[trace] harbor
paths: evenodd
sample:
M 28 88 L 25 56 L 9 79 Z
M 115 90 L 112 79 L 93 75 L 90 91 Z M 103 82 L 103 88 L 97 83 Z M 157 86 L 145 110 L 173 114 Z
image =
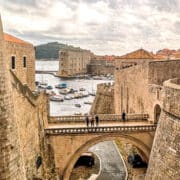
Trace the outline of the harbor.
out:
M 63 78 L 57 77 L 51 74 L 45 74 L 39 73 L 41 74 L 36 74 L 37 89 L 40 90 L 45 90 L 49 95 L 51 99 L 50 100 L 50 115 L 52 116 L 67 115 L 82 115 L 88 113 L 89 113 L 92 104 L 95 97 L 96 90 L 97 88 L 97 84 L 113 82 L 113 80 L 108 77 L 101 77 L 97 78 L 97 75 L 94 79 L 93 77 L 87 78 Z M 58 61 L 36 61 L 36 70 L 39 71 L 44 71 L 48 69 L 50 71 L 57 71 L 58 67 Z M 41 88 L 38 88 L 38 83 L 40 83 Z M 48 65 L 50 64 L 51 66 Z

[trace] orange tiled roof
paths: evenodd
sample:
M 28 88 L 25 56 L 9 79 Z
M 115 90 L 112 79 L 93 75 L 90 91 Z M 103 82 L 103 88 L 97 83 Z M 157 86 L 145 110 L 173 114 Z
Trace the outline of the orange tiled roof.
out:
M 121 59 L 154 59 L 155 58 L 153 54 L 143 49 L 139 49 L 137 50 L 132 52 L 125 55 L 118 57 Z
M 4 33 L 4 40 L 7 41 L 19 44 L 26 45 L 32 45 L 32 44 L 22 40 L 11 35 L 6 33 Z

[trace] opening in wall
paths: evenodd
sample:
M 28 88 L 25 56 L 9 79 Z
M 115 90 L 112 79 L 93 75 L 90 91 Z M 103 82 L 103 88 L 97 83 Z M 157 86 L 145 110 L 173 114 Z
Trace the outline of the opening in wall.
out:
M 12 56 L 11 59 L 11 68 L 14 69 L 15 69 L 16 64 L 15 63 L 15 56 Z
M 23 60 L 23 66 L 25 69 L 26 65 L 26 57 L 24 55 Z

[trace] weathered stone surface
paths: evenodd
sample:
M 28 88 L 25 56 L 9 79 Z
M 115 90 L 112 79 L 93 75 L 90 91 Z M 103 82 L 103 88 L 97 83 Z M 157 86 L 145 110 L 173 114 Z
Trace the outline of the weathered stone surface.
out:
M 10 82 L 10 77 L 7 70 L 6 65 L 4 50 L 4 46 L 3 31 L 2 27 L 1 18 L 0 19 L 0 121 L 2 126 L 0 126 L 0 175 L 0 179 L 14 180 L 25 179 L 25 172 L 23 171 L 22 164 L 22 160 L 20 154 L 19 141 L 19 137 L 17 129 L 17 123 L 14 116 L 14 108 L 12 98 L 12 90 Z
M 99 84 L 97 87 L 96 97 L 95 98 L 93 104 L 91 108 L 91 113 L 104 114 L 114 114 L 115 110 L 114 112 L 114 86 L 112 84 L 108 83 L 102 83 L 104 84 Z
M 61 76 L 67 77 L 76 76 L 82 74 L 86 74 L 87 72 L 87 64 L 89 64 L 91 57 L 92 53 L 90 51 L 86 50 L 78 50 L 62 49 L 59 53 L 59 68 L 58 75 Z
M 156 132 L 152 149 L 150 157 L 149 165 L 146 177 L 147 180 L 151 180 L 157 179 L 162 180 L 167 179 L 178 180 L 180 176 L 180 108 L 179 110 L 180 104 L 180 87 L 179 83 L 175 85 L 176 81 L 172 83 L 169 83 L 172 81 L 169 81 L 164 83 L 165 89 L 165 96 L 163 102 L 163 110 L 161 114 L 159 124 L 157 129 Z

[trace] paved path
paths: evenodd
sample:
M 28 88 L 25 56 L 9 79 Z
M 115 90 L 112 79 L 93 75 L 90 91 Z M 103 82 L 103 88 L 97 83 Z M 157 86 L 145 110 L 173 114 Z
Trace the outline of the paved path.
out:
M 90 150 L 99 156 L 101 161 L 101 172 L 97 180 L 125 180 L 126 172 L 125 173 L 125 168 L 123 162 L 115 145 L 113 142 L 114 141 L 106 141 L 104 142 L 98 143 L 98 144 L 90 148 Z

